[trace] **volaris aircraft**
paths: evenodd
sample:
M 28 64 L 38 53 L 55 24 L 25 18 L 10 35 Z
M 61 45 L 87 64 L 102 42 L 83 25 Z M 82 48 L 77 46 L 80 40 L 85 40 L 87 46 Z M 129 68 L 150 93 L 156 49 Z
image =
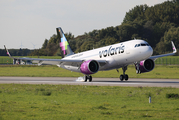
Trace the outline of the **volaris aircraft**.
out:
M 96 73 L 99 71 L 103 71 L 115 69 L 118 71 L 119 68 L 122 68 L 123 72 L 119 77 L 121 81 L 126 80 L 126 82 L 129 78 L 127 74 L 125 74 L 128 65 L 133 64 L 135 65 L 136 72 L 137 74 L 142 73 L 149 72 L 153 70 L 155 66 L 154 62 L 157 58 L 167 56 L 174 55 L 177 51 L 175 47 L 173 42 L 170 43 L 172 43 L 173 53 L 165 54 L 154 56 L 152 56 L 153 52 L 152 48 L 146 41 L 142 40 L 131 40 L 124 42 L 119 43 L 100 48 L 87 51 L 75 54 L 70 47 L 70 46 L 61 28 L 62 27 L 56 28 L 58 37 L 61 41 L 59 45 L 61 49 L 62 59 L 52 59 L 30 58 L 18 58 L 12 57 L 4 45 L 8 55 L 16 61 L 31 61 L 34 63 L 38 63 L 38 65 L 42 65 L 46 64 L 52 65 L 56 65 L 59 67 L 72 71 L 79 72 L 84 74 L 84 81 L 86 82 L 87 80 L 92 81 L 92 77 L 91 75 Z

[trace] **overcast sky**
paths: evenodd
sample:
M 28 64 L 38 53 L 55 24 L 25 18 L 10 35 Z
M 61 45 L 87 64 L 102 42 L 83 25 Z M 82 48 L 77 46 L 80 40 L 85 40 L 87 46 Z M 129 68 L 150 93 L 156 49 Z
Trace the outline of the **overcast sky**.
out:
M 83 35 L 85 32 L 89 32 L 95 29 L 100 29 L 112 26 L 120 25 L 124 18 L 126 13 L 137 5 L 146 4 L 149 6 L 153 6 L 153 5 L 162 3 L 168 0 L 0 0 L 0 49 L 4 49 L 4 44 L 8 48 L 17 48 L 15 49 L 24 48 L 32 49 L 35 48 L 41 48 L 43 43 L 45 39 L 49 39 L 53 34 L 56 34 L 56 27 L 62 27 L 64 32 L 71 32 L 75 37 L 79 35 Z

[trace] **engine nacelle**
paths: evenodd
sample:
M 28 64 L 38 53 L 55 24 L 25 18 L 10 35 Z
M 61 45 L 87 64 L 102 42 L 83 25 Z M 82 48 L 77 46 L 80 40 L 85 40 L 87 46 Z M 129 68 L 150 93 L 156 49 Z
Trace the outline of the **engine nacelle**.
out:
M 80 70 L 83 74 L 88 75 L 93 74 L 97 72 L 98 72 L 99 68 L 99 63 L 97 61 L 93 60 L 89 60 L 84 62 L 83 62 L 80 67 Z
M 138 67 L 139 67 L 139 73 L 149 72 L 153 70 L 155 66 L 155 64 L 153 60 L 151 59 L 145 59 L 147 60 L 140 61 L 140 63 Z M 137 71 L 137 65 L 135 65 L 136 69 Z

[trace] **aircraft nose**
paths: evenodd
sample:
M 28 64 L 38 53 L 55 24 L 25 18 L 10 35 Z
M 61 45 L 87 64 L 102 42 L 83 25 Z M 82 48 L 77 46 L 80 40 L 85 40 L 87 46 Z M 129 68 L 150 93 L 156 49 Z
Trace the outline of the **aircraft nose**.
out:
M 149 55 L 151 56 L 153 54 L 153 50 L 151 46 L 149 46 L 148 51 Z

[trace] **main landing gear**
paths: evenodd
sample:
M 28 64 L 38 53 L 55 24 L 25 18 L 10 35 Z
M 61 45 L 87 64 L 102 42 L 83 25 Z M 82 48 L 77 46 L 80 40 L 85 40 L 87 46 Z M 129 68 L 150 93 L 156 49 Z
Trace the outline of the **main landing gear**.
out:
M 139 68 L 139 63 L 134 63 L 136 67 L 136 72 L 137 74 L 141 74 L 141 72 Z
M 127 71 L 127 66 L 123 67 L 122 66 L 123 74 L 119 76 L 121 77 L 119 77 L 122 82 L 125 78 L 126 82 L 129 78 L 127 74 L 125 74 L 126 69 Z M 117 72 L 119 73 L 118 69 Z
M 84 79 L 84 83 L 85 81 L 86 83 L 89 78 L 89 82 L 92 82 L 92 76 L 90 75 L 85 75 L 83 79 Z

